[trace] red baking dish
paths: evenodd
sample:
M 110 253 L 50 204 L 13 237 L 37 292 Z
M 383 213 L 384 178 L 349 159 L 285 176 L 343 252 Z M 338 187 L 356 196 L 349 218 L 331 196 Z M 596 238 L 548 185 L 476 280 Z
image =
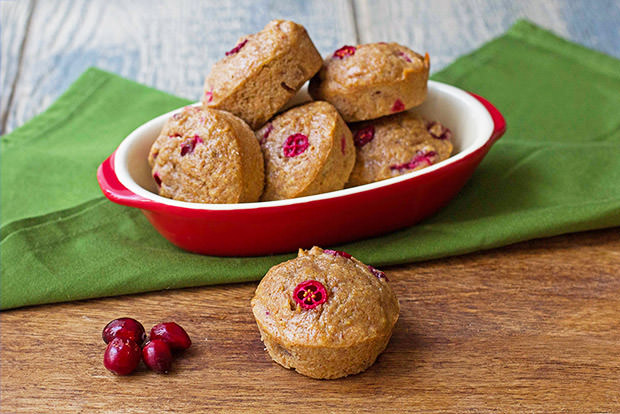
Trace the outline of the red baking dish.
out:
M 452 199 L 466 182 L 492 145 L 505 132 L 506 124 L 500 112 L 484 98 L 445 84 L 429 81 L 428 97 L 424 104 L 412 110 L 430 119 L 439 121 L 453 131 L 455 154 L 448 159 L 427 168 L 375 183 L 327 193 L 287 200 L 236 204 L 202 204 L 177 201 L 158 196 L 147 160 L 148 152 L 164 123 L 175 111 L 160 116 L 142 125 L 125 138 L 113 154 L 100 165 L 97 175 L 99 184 L 105 196 L 115 203 L 141 209 L 153 226 L 168 240 L 182 249 L 203 254 L 226 256 L 248 256 L 290 252 L 315 245 L 327 246 L 382 234 L 414 224 L 434 213 Z

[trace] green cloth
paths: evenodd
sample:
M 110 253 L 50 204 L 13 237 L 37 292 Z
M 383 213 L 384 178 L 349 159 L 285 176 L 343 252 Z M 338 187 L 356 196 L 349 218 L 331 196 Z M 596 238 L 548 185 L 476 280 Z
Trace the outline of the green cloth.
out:
M 338 246 L 366 262 L 381 266 L 466 253 L 539 237 L 620 225 L 620 61 L 568 42 L 525 21 L 519 21 L 505 34 L 432 76 L 438 80 L 481 94 L 495 104 L 506 117 L 509 131 L 493 148 L 457 197 L 434 217 L 412 227 L 380 237 Z M 103 198 L 95 179 L 96 169 L 128 133 L 147 120 L 188 102 L 96 69 L 89 69 L 46 111 L 1 140 L 1 287 L 0 306 L 4 309 L 37 304 L 200 285 L 258 280 L 271 266 L 293 256 L 283 255 L 254 258 L 223 258 L 202 256 L 181 251 L 158 234 L 137 209 L 119 206 Z

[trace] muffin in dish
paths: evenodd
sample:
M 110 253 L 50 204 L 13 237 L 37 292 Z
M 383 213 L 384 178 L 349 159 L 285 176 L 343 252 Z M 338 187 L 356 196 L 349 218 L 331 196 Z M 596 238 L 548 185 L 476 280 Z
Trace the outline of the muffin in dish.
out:
M 348 123 L 372 119 L 406 110 L 421 104 L 425 100 L 427 92 L 427 83 L 430 66 L 428 54 L 422 56 L 399 44 L 382 42 L 355 46 L 345 46 L 339 49 L 324 61 L 323 66 L 317 75 L 312 78 L 309 87 L 309 93 L 314 99 L 327 101 L 333 104 Z
M 234 203 L 258 201 L 264 185 L 264 165 L 261 150 L 253 132 L 245 122 L 230 113 L 208 108 L 186 107 L 168 120 L 151 148 L 148 159 L 160 196 L 182 201 L 201 203 Z
M 204 106 L 228 111 L 242 118 L 253 129 L 260 127 L 292 98 L 303 84 L 321 68 L 322 59 L 303 26 L 287 20 L 274 20 L 267 24 L 265 28 L 259 32 L 241 38 L 233 49 L 226 53 L 225 57 L 216 63 L 205 79 L 204 92 L 202 100 Z
M 299 250 L 298 257 L 271 268 L 260 283 L 251 302 L 253 312 L 263 341 L 272 359 L 286 368 L 294 368 L 297 372 L 310 377 L 322 379 L 333 379 L 362 372 L 372 365 L 378 356 L 386 347 L 399 314 L 398 300 L 388 283 L 384 273 L 355 259 L 346 253 L 314 247 L 310 251 Z
M 349 177 L 355 161 L 355 151 L 351 132 L 335 108 L 327 102 L 317 101 L 293 108 L 277 116 L 256 132 L 265 159 L 265 189 L 261 201 L 286 199 L 338 190 L 343 188 Z
M 437 163 L 446 159 L 451 155 L 453 148 L 451 131 L 438 122 L 429 121 L 408 111 L 397 114 L 351 125 L 354 132 L 354 140 L 357 151 L 356 162 L 347 184 L 348 188 L 386 179 L 424 168 Z

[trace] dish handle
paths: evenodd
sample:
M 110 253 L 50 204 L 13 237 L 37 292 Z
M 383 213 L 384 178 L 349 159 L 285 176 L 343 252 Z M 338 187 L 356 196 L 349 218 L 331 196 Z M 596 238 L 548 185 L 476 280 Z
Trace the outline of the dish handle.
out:
M 154 202 L 138 195 L 126 188 L 119 180 L 114 170 L 114 159 L 115 153 L 112 153 L 99 167 L 97 171 L 97 179 L 100 187 L 104 195 L 110 200 L 118 204 L 134 207 L 148 209 L 152 209 Z
M 505 119 L 498 109 L 486 99 L 474 93 L 468 92 L 481 103 L 489 113 L 492 119 L 494 124 L 494 128 L 490 138 L 490 142 L 494 143 L 505 133 L 506 129 L 506 123 Z

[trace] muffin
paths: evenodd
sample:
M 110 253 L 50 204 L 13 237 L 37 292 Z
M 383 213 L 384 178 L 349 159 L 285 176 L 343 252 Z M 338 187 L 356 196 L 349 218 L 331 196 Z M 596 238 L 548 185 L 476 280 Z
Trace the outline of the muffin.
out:
M 310 377 L 322 379 L 333 379 L 362 372 L 372 365 L 378 356 L 386 347 L 399 314 L 398 300 L 388 283 L 384 273 L 355 259 L 346 253 L 314 247 L 310 251 L 299 250 L 298 257 L 271 268 L 260 283 L 251 302 L 253 312 L 263 341 L 272 359 L 286 368 L 294 368 L 297 372 Z
M 202 203 L 234 203 L 258 201 L 263 189 L 264 179 L 264 168 L 262 154 L 253 132 L 244 121 L 229 113 L 209 108 L 186 107 L 168 120 L 151 148 L 148 159 L 160 195 L 166 197 L 182 201 Z
M 452 132 L 438 122 L 429 121 L 408 111 L 371 121 L 350 125 L 354 132 L 354 140 L 357 152 L 356 162 L 347 185 L 349 187 L 365 184 L 393 177 L 433 165 L 448 158 L 453 150 L 452 140 Z
M 399 44 L 383 42 L 356 46 L 344 46 L 325 60 L 320 71 L 311 81 L 309 87 L 310 94 L 314 99 L 327 101 L 333 104 L 348 123 L 372 119 L 406 110 L 421 104 L 425 100 L 427 92 L 427 83 L 430 66 L 429 55 L 422 56 Z
M 234 48 L 228 52 L 224 58 L 216 63 L 205 79 L 204 94 L 202 100 L 204 106 L 228 111 L 246 121 L 253 130 L 260 127 L 292 98 L 303 84 L 321 68 L 322 59 L 303 26 L 287 20 L 274 20 L 267 24 L 265 28 L 258 33 L 242 37 Z
M 262 201 L 286 199 L 315 194 L 342 189 L 349 177 L 355 161 L 355 151 L 351 132 L 335 108 L 327 102 L 317 101 L 293 108 L 277 116 L 256 133 L 262 149 L 265 163 L 265 190 L 262 196 Z

